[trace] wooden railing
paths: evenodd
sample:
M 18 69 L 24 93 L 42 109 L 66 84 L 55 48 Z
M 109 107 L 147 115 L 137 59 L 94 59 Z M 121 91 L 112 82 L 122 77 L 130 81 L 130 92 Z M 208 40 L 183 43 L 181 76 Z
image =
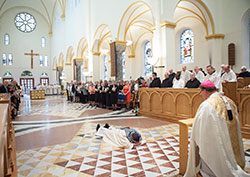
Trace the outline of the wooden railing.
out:
M 12 125 L 10 111 L 10 99 L 8 94 L 4 95 L 0 95 L 0 177 L 6 176 L 7 177 L 16 177 L 17 175 L 16 155 L 16 151 L 15 138 L 14 129 Z

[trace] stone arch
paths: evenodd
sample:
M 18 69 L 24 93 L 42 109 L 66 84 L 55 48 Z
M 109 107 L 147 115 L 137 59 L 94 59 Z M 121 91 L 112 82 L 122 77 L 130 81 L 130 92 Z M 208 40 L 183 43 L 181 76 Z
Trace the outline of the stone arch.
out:
M 72 46 L 69 46 L 67 51 L 66 58 L 66 65 L 71 65 L 73 60 L 74 55 L 74 51 Z
M 56 55 L 53 59 L 52 68 L 53 71 L 56 71 L 58 61 L 57 63 L 57 59 Z
M 64 66 L 64 54 L 62 52 L 59 54 L 58 63 L 57 67 L 63 68 Z
M 151 9 L 149 5 L 146 3 L 142 1 L 136 1 L 127 8 L 122 17 L 119 26 L 118 30 L 117 39 L 119 41 L 127 42 L 128 41 L 127 45 L 128 51 L 128 57 L 130 58 L 134 58 L 135 56 L 135 51 L 138 43 L 142 38 L 145 34 L 152 34 L 153 37 L 153 30 L 152 30 L 155 26 L 154 17 Z

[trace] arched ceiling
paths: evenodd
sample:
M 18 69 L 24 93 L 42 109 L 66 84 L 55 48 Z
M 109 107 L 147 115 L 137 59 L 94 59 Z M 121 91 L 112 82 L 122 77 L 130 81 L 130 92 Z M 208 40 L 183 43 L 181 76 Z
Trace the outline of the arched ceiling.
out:
M 207 35 L 216 33 L 215 32 L 214 29 L 214 25 L 212 17 L 206 6 L 202 1 L 188 0 L 181 0 L 176 7 L 174 14 L 174 19 L 176 24 L 177 23 L 188 18 L 191 18 L 199 21 L 204 27 Z
M 52 33 L 52 26 L 55 12 L 55 8 L 57 4 L 59 5 L 62 11 L 62 13 L 61 17 L 64 18 L 65 16 L 65 10 L 66 0 L 0 0 L 0 18 L 6 12 L 11 9 L 16 8 L 26 8 L 31 9 L 35 11 L 45 18 L 49 26 L 50 31 L 48 32 Z

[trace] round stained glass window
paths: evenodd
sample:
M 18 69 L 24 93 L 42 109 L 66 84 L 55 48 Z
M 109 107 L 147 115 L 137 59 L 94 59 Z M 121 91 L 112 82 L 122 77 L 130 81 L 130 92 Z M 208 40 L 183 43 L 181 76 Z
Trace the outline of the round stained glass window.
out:
M 26 12 L 20 12 L 22 13 L 18 13 L 15 18 L 15 24 L 16 28 L 22 32 L 28 33 L 33 31 L 36 27 L 36 23 L 37 25 L 35 18 L 30 14 Z

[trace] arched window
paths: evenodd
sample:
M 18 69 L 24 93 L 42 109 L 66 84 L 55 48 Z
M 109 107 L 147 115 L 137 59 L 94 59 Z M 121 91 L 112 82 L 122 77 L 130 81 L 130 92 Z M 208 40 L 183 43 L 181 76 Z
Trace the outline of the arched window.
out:
M 104 55 L 104 80 L 107 80 L 107 57 L 108 56 Z
M 2 56 L 2 65 L 7 65 L 7 57 L 6 53 L 3 53 Z
M 41 55 L 39 56 L 40 66 L 43 66 L 43 56 Z
M 12 54 L 8 54 L 8 65 L 13 65 L 13 55 Z
M 46 46 L 46 39 L 47 38 L 43 37 L 41 39 L 41 46 L 44 47 Z
M 9 45 L 10 43 L 10 39 L 9 34 L 6 33 L 4 36 L 4 43 L 5 45 Z
M 122 67 L 123 75 L 123 79 L 125 79 L 125 52 L 123 52 L 122 55 Z
M 145 43 L 144 48 L 144 75 L 147 76 L 151 76 L 152 74 L 152 64 L 151 66 L 149 62 L 152 58 L 152 53 L 151 44 L 149 41 Z
M 33 76 L 33 74 L 29 71 L 25 70 L 27 71 L 23 71 L 21 74 L 21 76 Z
M 181 64 L 192 63 L 194 62 L 194 38 L 192 30 L 188 29 L 182 32 L 184 33 L 181 34 L 180 43 L 180 52 Z
M 48 66 L 48 56 L 45 55 L 44 58 L 44 66 Z
M 12 74 L 11 73 L 7 71 L 6 74 L 5 72 L 3 76 L 6 77 L 12 77 Z

